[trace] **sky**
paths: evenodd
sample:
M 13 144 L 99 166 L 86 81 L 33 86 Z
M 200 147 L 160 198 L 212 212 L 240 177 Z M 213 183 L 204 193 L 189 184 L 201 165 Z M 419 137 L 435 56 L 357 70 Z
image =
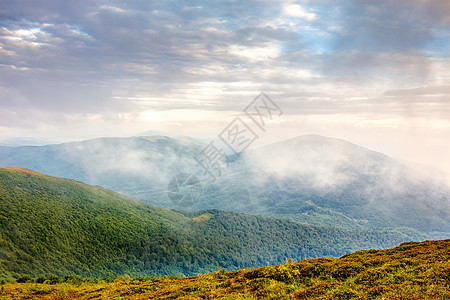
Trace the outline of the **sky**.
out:
M 344 139 L 395 157 L 429 165 L 450 173 L 450 4 L 447 0 L 397 0 L 231 1 L 111 1 L 89 0 L 60 1 L 54 0 L 2 0 L 0 4 L 0 143 L 10 145 L 63 142 L 106 136 L 132 136 L 157 132 L 172 136 L 184 135 L 205 138 L 215 138 L 262 91 L 277 104 L 284 114 L 270 121 L 265 132 L 259 132 L 256 146 L 304 134 L 317 134 Z

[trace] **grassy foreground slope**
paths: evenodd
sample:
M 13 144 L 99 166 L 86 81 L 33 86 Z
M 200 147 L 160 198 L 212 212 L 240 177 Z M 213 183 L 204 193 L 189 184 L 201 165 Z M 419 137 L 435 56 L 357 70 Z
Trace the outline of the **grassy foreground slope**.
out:
M 97 282 L 81 281 L 76 284 L 68 283 L 48 284 L 26 283 L 10 283 L 1 287 L 3 299 L 23 298 L 46 299 L 400 299 L 450 299 L 450 240 L 417 243 L 405 243 L 393 249 L 360 251 L 338 258 L 329 258 L 309 259 L 289 264 L 227 272 L 220 270 L 214 273 L 174 280 L 166 279 L 145 279 L 139 278 L 129 280 L 117 279 L 113 282 Z

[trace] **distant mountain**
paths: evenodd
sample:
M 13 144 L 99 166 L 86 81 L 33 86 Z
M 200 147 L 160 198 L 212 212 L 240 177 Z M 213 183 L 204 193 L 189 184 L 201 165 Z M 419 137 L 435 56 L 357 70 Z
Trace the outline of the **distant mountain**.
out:
M 90 184 L 99 185 L 142 201 L 163 207 L 170 207 L 171 203 L 167 196 L 167 185 L 171 178 L 184 169 L 193 169 L 196 163 L 192 157 L 202 149 L 198 144 L 177 140 L 164 136 L 152 136 L 150 137 L 111 138 L 103 138 L 52 145 L 38 146 L 6 147 L 0 147 L 0 166 L 15 166 L 35 170 L 45 174 L 78 180 Z
M 37 146 L 49 144 L 51 143 L 51 141 L 43 138 L 24 137 L 22 138 L 12 138 L 2 139 L 0 142 L 0 146 L 10 146 L 12 147 L 17 146 L 25 146 L 23 145 L 32 146 Z
M 194 158 L 198 156 L 206 146 L 189 139 L 179 140 L 163 136 L 123 138 L 104 138 L 72 143 L 34 147 L 0 147 L 0 166 L 10 165 L 37 170 L 46 174 L 74 179 L 108 188 L 137 200 L 164 208 L 179 208 L 168 199 L 167 184 L 179 172 L 193 173 L 202 179 L 203 195 L 189 210 L 221 209 L 287 219 L 307 224 L 317 225 L 338 226 L 349 229 L 364 229 L 383 228 L 427 233 L 430 238 L 440 239 L 450 237 L 450 189 L 439 180 L 439 174 L 424 168 L 417 167 L 345 141 L 326 137 L 310 135 L 295 138 L 257 149 L 245 152 L 241 155 L 229 157 L 229 166 L 216 181 L 209 180 Z
M 430 173 L 430 169 L 419 169 L 414 165 L 396 160 L 385 155 L 341 140 L 312 135 L 299 137 L 247 152 L 233 162 L 233 170 L 213 186 L 206 190 L 205 194 L 214 196 L 203 198 L 204 207 L 215 207 L 274 217 L 282 217 L 304 223 L 337 226 L 348 228 L 383 228 L 406 227 L 432 234 L 436 238 L 450 238 L 450 190 L 439 173 Z
M 297 260 L 307 257 L 328 256 L 337 256 L 362 248 L 384 247 L 408 240 L 411 236 L 391 231 L 354 231 L 324 227 L 303 225 L 285 220 L 264 218 L 244 214 L 215 210 L 189 212 L 166 210 L 128 199 L 116 193 L 101 188 L 62 178 L 48 176 L 34 171 L 12 167 L 0 168 L 0 279 L 12 279 L 23 275 L 36 276 L 51 274 L 61 275 L 74 274 L 85 276 L 116 276 L 126 274 L 137 276 L 176 274 L 192 275 L 216 270 L 218 266 L 228 269 L 282 263 L 288 257 Z M 414 235 L 413 239 L 423 239 L 418 235 Z

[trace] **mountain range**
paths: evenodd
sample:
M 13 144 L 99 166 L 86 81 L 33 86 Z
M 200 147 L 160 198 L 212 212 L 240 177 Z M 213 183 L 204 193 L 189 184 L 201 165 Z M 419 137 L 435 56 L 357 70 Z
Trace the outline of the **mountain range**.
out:
M 348 229 L 384 229 L 425 234 L 432 239 L 448 238 L 450 234 L 450 188 L 441 180 L 444 176 L 433 170 L 401 161 L 343 140 L 312 135 L 298 137 L 228 157 L 228 165 L 215 180 L 208 177 L 195 159 L 205 148 L 205 144 L 191 139 L 178 140 L 163 136 L 120 138 L 105 138 L 76 142 L 42 146 L 0 147 L 0 166 L 14 166 L 31 169 L 50 175 L 64 177 L 107 188 L 142 202 L 164 208 L 192 210 L 219 209 L 285 219 L 311 225 L 332 226 Z M 174 176 L 183 172 L 191 173 L 200 178 L 203 190 L 202 196 L 190 207 L 179 207 L 167 197 L 167 185 Z

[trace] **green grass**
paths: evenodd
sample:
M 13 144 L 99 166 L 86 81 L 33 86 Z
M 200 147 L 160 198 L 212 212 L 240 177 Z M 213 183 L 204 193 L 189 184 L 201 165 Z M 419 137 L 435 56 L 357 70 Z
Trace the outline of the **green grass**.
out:
M 128 299 L 400 299 L 450 299 L 450 240 L 403 244 L 393 249 L 362 251 L 339 258 L 329 258 L 309 259 L 293 263 L 227 272 L 220 269 L 213 273 L 178 279 L 162 278 L 143 278 L 125 279 L 121 277 L 106 280 L 71 278 L 62 278 L 53 284 L 48 281 L 38 284 L 29 279 L 27 283 L 10 283 L 2 285 L 1 292 L 2 299 Z

